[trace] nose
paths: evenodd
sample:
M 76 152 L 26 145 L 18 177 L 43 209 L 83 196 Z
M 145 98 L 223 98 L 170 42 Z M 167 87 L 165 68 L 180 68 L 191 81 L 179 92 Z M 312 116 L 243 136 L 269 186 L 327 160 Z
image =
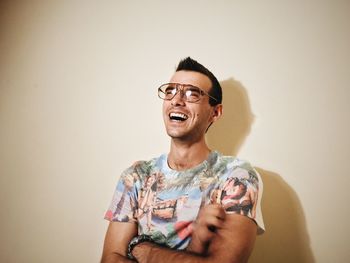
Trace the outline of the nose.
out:
M 171 104 L 174 106 L 181 106 L 185 105 L 185 99 L 186 101 L 184 91 L 180 88 L 178 88 L 178 92 L 175 95 L 171 100 Z

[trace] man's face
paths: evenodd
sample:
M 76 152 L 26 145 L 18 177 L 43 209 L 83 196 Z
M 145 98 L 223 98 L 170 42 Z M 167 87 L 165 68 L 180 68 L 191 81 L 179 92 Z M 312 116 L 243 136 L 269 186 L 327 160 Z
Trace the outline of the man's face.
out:
M 209 103 L 209 97 L 206 95 L 202 96 L 198 102 L 192 103 L 186 102 L 185 96 L 179 91 L 172 100 L 164 100 L 163 105 L 163 117 L 167 133 L 171 138 L 194 142 L 198 141 L 202 139 L 210 123 L 214 121 L 215 107 L 212 107 Z M 190 84 L 199 88 L 206 92 L 209 92 L 211 87 L 211 82 L 209 78 L 203 74 L 192 71 L 178 71 L 171 77 L 170 83 Z M 174 117 L 174 113 L 182 117 L 178 118 Z

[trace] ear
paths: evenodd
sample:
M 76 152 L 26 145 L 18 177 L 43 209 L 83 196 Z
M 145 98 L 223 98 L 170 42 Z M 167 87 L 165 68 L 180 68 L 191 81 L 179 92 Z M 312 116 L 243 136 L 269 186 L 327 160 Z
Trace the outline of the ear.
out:
M 219 104 L 213 107 L 213 109 L 212 116 L 211 116 L 209 125 L 206 130 L 206 132 L 207 132 L 211 125 L 220 118 L 223 112 L 223 108 L 222 104 Z
M 216 121 L 220 118 L 223 113 L 223 105 L 221 104 L 217 104 L 219 105 L 214 106 L 212 118 L 212 123 Z

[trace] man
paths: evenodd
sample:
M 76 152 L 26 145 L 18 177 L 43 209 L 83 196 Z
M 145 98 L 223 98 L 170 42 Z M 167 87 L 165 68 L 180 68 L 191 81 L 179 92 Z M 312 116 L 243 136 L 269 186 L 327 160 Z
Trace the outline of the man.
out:
M 169 83 L 159 86 L 158 95 L 163 101 L 163 117 L 167 133 L 171 139 L 169 155 L 164 154 L 149 161 L 141 161 L 134 164 L 123 173 L 115 191 L 112 202 L 105 216 L 110 222 L 106 235 L 102 258 L 102 262 L 221 262 L 246 262 L 253 248 L 257 231 L 262 233 L 264 229 L 260 205 L 262 190 L 262 183 L 260 177 L 250 164 L 236 158 L 222 155 L 216 151 L 211 151 L 205 141 L 205 133 L 212 124 L 219 119 L 222 113 L 222 93 L 220 85 L 215 76 L 207 69 L 196 61 L 188 57 L 180 62 Z

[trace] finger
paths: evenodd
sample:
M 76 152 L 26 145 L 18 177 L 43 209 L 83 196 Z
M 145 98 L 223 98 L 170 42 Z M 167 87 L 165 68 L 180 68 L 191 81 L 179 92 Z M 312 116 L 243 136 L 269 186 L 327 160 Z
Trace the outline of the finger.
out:
M 221 219 L 215 216 L 206 216 L 208 217 L 200 218 L 197 221 L 196 219 L 196 223 L 194 227 L 195 229 L 199 229 L 204 228 L 209 229 L 212 231 L 216 229 L 217 228 L 221 228 L 221 227 L 223 224 L 224 220 Z
M 206 206 L 200 211 L 199 216 L 200 217 L 204 216 L 205 217 L 209 216 L 213 216 L 217 217 L 221 219 L 224 219 L 226 215 L 224 208 L 220 205 L 216 204 L 213 204 Z
M 202 227 L 197 229 L 193 232 L 193 236 L 196 236 L 200 241 L 205 242 L 213 238 L 215 234 L 214 231 L 210 231 L 207 227 Z
M 218 213 L 216 216 L 221 219 L 224 220 L 226 216 L 226 213 L 224 208 L 220 205 L 221 206 L 217 209 L 217 213 Z
M 207 228 L 212 231 L 216 231 L 214 230 L 221 228 L 223 224 L 224 221 L 216 217 L 214 218 L 210 218 L 207 222 Z

